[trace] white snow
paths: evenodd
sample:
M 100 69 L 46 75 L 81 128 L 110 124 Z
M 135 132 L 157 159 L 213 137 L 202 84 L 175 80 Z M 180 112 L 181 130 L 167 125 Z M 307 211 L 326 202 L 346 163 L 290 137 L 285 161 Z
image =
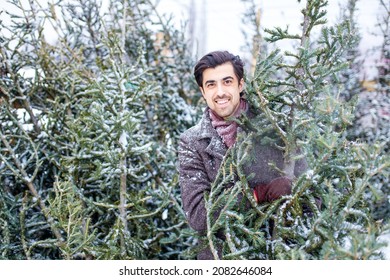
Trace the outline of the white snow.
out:
M 168 209 L 165 209 L 162 214 L 162 219 L 165 220 L 168 218 Z
M 128 140 L 127 142 L 128 135 L 126 131 L 124 130 L 123 130 L 119 139 L 119 142 L 123 149 L 126 150 L 128 145 Z

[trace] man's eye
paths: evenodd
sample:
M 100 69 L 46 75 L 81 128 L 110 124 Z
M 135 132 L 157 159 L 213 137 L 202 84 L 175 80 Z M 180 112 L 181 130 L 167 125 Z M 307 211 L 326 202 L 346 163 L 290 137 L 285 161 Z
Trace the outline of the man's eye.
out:
M 232 80 L 226 80 L 225 83 L 226 85 L 230 85 L 232 82 Z
M 209 83 L 205 86 L 207 86 L 207 88 L 211 88 L 214 87 L 215 84 L 213 83 Z

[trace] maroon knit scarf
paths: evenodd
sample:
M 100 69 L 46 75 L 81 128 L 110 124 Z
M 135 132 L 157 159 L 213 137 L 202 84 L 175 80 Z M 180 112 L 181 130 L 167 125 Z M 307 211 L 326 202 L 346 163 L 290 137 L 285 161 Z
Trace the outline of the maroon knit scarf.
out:
M 235 143 L 237 135 L 237 130 L 238 124 L 234 121 L 228 121 L 219 116 L 213 111 L 210 108 L 209 112 L 212 126 L 215 128 L 218 134 L 229 149 Z M 234 113 L 233 117 L 239 117 L 242 113 L 247 111 L 247 107 L 248 107 L 246 100 L 241 98 L 239 106 L 236 112 Z

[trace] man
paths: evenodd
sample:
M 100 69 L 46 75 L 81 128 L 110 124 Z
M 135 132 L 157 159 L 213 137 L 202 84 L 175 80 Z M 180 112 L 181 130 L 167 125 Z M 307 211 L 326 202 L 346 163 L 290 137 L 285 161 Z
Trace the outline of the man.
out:
M 229 118 L 238 117 L 242 114 L 246 114 L 250 117 L 251 112 L 249 104 L 244 98 L 244 65 L 240 58 L 226 51 L 216 51 L 206 55 L 199 60 L 194 69 L 194 76 L 207 105 L 202 118 L 198 124 L 186 131 L 181 136 L 179 146 L 179 168 L 181 192 L 184 210 L 190 226 L 201 234 L 207 234 L 206 217 L 206 212 L 204 200 L 204 192 L 210 190 L 226 153 L 236 142 L 237 135 L 240 131 L 238 124 Z M 250 165 L 244 169 L 247 175 L 254 174 L 248 183 L 252 187 L 255 198 L 259 203 L 270 201 L 291 193 L 291 181 L 278 172 L 276 168 L 272 168 L 270 164 L 276 165 L 279 169 L 283 169 L 283 155 L 281 151 L 273 147 L 259 145 L 254 148 L 256 157 Z M 212 259 L 213 257 L 209 249 L 201 251 L 198 255 L 198 259 Z M 301 174 L 305 168 L 305 162 L 297 162 L 294 174 Z

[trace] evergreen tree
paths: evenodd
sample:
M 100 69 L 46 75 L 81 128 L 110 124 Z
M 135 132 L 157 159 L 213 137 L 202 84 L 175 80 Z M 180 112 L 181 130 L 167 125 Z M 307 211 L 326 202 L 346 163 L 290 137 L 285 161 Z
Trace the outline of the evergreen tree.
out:
M 12 24 L 1 22 L 1 61 L 0 84 L 1 94 L 0 135 L 1 139 L 0 170 L 0 239 L 4 241 L 0 246 L 1 259 L 176 259 L 185 257 L 182 253 L 193 239 L 187 227 L 179 199 L 176 169 L 176 142 L 181 132 L 194 123 L 194 111 L 187 103 L 196 103 L 194 83 L 189 78 L 192 61 L 181 31 L 174 28 L 169 19 L 159 15 L 153 3 L 148 1 L 110 1 L 108 11 L 104 12 L 100 1 L 79 0 L 65 2 L 61 1 L 43 6 L 40 1 L 30 1 L 28 6 L 19 6 L 16 0 L 10 2 L 20 13 L 10 15 Z M 56 38 L 55 43 L 46 38 L 49 27 Z
M 376 84 L 374 90 L 367 90 L 360 94 L 355 114 L 356 120 L 349 130 L 349 137 L 354 140 L 366 142 L 373 145 L 378 145 L 382 146 L 383 151 L 388 154 L 390 150 L 389 142 L 390 136 L 390 128 L 389 124 L 390 114 L 390 91 L 389 68 L 390 38 L 389 40 L 390 24 L 390 2 L 378 1 L 379 7 L 377 29 L 379 32 L 375 35 L 381 39 L 382 44 L 374 48 L 374 51 L 379 53 L 379 60 L 377 64 L 378 73 L 375 82 Z M 388 219 L 390 212 L 390 205 L 389 201 L 390 189 L 389 175 L 385 173 L 378 174 L 372 178 L 371 183 L 373 186 L 381 195 L 371 198 L 371 206 L 374 210 L 375 219 Z
M 348 0 L 344 7 L 341 5 L 340 14 L 338 20 L 340 22 L 345 21 L 349 21 L 350 30 L 352 35 L 350 44 L 348 48 L 344 49 L 345 54 L 343 55 L 349 64 L 346 68 L 339 71 L 336 75 L 332 76 L 330 82 L 340 88 L 332 90 L 336 93 L 339 93 L 341 98 L 347 101 L 357 97 L 363 90 L 361 83 L 362 69 L 362 65 L 364 65 L 364 60 L 361 55 L 360 48 L 361 39 L 360 28 L 356 18 L 356 13 L 358 12 L 357 5 L 360 0 Z
M 247 65 L 247 71 L 248 69 L 251 76 L 254 71 L 256 64 L 256 60 L 259 56 L 260 53 L 267 53 L 267 46 L 264 42 L 262 33 L 261 32 L 261 28 L 262 10 L 256 4 L 254 0 L 241 0 L 241 2 L 247 7 L 242 17 L 242 23 L 246 28 L 242 30 L 245 40 L 245 44 L 242 48 L 244 53 L 250 54 L 249 58 L 245 58 L 249 61 L 249 68 Z
M 308 0 L 302 12 L 303 16 L 301 34 L 292 34 L 280 28 L 267 31 L 267 41 L 290 40 L 296 42 L 294 52 L 276 50 L 258 60 L 253 78 L 247 81 L 247 97 L 258 114 L 254 119 L 238 119 L 245 131 L 234 148 L 229 150 L 218 176 L 206 198 L 208 234 L 207 241 L 217 259 L 217 247 L 223 245 L 223 258 L 228 259 L 374 259 L 381 258 L 379 249 L 384 245 L 376 240 L 383 230 L 383 224 L 374 220 L 366 199 L 368 192 L 376 196 L 376 189 L 369 183 L 374 175 L 388 173 L 390 164 L 389 158 L 378 145 L 369 145 L 348 140 L 346 130 L 353 120 L 354 99 L 348 102 L 341 98 L 342 86 L 336 87 L 329 82 L 348 66 L 348 50 L 357 43 L 348 20 L 331 27 L 326 26 L 326 1 Z M 255 142 L 272 145 L 284 151 L 284 169 L 279 171 L 281 175 L 290 177 L 293 181 L 292 195 L 285 196 L 271 203 L 257 204 L 249 187 L 242 167 L 254 156 L 253 146 Z M 301 176 L 295 179 L 293 173 L 295 161 L 304 156 L 310 168 Z M 221 230 L 226 233 L 226 241 L 219 240 L 216 233 Z M 231 188 L 226 188 L 234 177 L 240 178 Z M 321 26 L 319 36 L 315 35 L 316 28 Z

